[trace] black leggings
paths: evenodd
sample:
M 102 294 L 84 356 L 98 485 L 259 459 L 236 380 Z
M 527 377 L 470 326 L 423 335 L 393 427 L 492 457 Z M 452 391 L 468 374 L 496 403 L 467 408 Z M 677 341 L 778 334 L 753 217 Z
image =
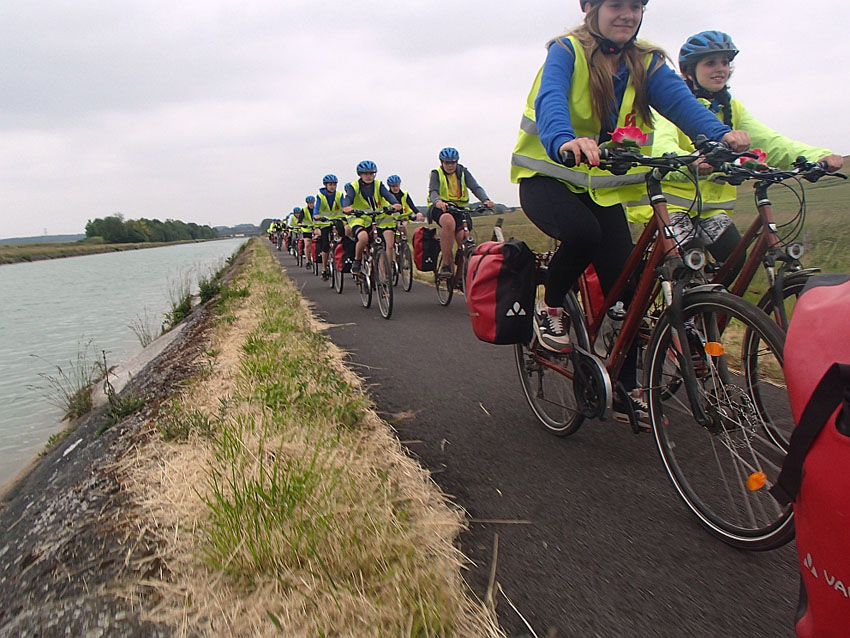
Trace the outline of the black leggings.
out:
M 545 234 L 561 242 L 549 264 L 545 296 L 546 305 L 553 307 L 561 307 L 567 294 L 587 267 L 592 263 L 598 275 L 603 292 L 609 293 L 623 269 L 634 247 L 624 209 L 620 205 L 605 207 L 598 204 L 586 193 L 574 193 L 563 183 L 553 178 L 543 176 L 521 179 L 519 190 L 521 206 L 529 219 Z M 637 351 L 635 345 L 627 355 L 620 378 L 628 390 L 636 387 L 636 373 Z M 627 307 L 633 294 L 633 288 L 630 284 L 624 292 L 622 300 Z

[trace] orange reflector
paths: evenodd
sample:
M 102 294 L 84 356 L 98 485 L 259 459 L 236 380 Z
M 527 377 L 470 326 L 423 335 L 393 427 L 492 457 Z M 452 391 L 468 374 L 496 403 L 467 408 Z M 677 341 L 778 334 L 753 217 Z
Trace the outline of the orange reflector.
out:
M 766 485 L 767 479 L 766 475 L 762 472 L 755 472 L 748 477 L 747 482 L 747 486 L 748 490 L 753 491 L 757 491 Z
M 722 343 L 716 342 L 707 342 L 704 347 L 705 352 L 709 355 L 714 357 L 721 356 L 725 353 L 725 349 Z

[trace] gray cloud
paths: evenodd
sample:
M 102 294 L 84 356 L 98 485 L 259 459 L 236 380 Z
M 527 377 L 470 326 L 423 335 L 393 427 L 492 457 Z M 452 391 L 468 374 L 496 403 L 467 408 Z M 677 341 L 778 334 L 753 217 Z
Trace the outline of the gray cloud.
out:
M 423 204 L 428 173 L 441 146 L 454 145 L 494 199 L 516 203 L 516 188 L 508 182 L 508 160 L 525 96 L 544 55 L 544 41 L 580 21 L 578 2 L 555 0 L 521 3 L 502 1 L 465 0 L 450 7 L 431 2 L 256 0 L 240 3 L 222 0 L 109 2 L 93 0 L 62 3 L 43 1 L 0 5 L 3 102 L 0 106 L 0 236 L 81 231 L 87 219 L 120 211 L 130 217 L 153 216 L 222 225 L 282 214 L 318 188 L 321 175 L 332 171 L 347 181 L 359 159 L 378 161 L 382 176 L 399 173 L 417 201 Z M 825 0 L 808 6 L 766 0 L 697 2 L 685 0 L 651 0 L 641 36 L 663 45 L 674 57 L 686 35 L 713 27 L 731 32 L 741 50 L 732 90 L 759 119 L 790 136 L 848 153 L 850 134 L 838 110 L 848 99 L 846 74 L 835 61 L 844 59 L 842 32 L 850 11 L 845 1 Z

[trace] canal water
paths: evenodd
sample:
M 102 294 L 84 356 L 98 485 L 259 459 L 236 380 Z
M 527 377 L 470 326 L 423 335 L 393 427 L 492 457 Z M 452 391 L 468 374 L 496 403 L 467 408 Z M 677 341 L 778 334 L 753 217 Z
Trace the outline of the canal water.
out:
M 66 374 L 73 373 L 81 354 L 92 364 L 105 349 L 108 365 L 115 365 L 139 351 L 143 346 L 130 325 L 144 326 L 157 335 L 173 298 L 178 298 L 180 289 L 187 286 L 196 294 L 198 279 L 218 270 L 246 239 L 231 239 L 0 266 L 0 488 L 42 450 L 50 435 L 62 429 L 63 411 L 48 400 L 53 385 L 45 376 L 60 377 L 57 365 Z

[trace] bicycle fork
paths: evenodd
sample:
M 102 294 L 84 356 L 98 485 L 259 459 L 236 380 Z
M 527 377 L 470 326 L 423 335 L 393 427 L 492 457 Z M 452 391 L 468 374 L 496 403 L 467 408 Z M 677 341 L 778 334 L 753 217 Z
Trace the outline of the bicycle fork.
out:
M 705 357 L 705 353 L 697 353 L 692 350 L 687 328 L 683 315 L 684 291 L 688 281 L 682 278 L 675 279 L 675 283 L 665 276 L 662 282 L 662 289 L 665 300 L 669 307 L 670 319 L 673 330 L 672 346 L 679 360 L 679 367 L 688 399 L 695 419 L 702 427 L 710 427 L 714 421 L 705 409 L 693 363 L 695 354 Z M 711 358 L 716 361 L 717 374 L 725 383 L 729 383 L 729 373 L 725 353 Z M 705 327 L 711 333 L 705 334 L 708 340 L 719 339 L 720 330 L 713 317 L 706 317 L 710 324 Z M 670 266 L 663 266 L 664 270 Z

